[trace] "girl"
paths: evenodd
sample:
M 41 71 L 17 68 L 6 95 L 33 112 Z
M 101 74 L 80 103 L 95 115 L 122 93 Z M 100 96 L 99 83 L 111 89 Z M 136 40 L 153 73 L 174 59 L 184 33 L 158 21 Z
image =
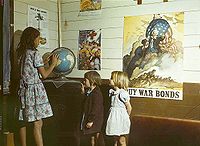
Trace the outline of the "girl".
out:
M 40 32 L 36 29 L 32 27 L 27 27 L 23 32 L 18 45 L 17 52 L 18 59 L 19 63 L 20 75 L 20 83 L 18 93 L 20 99 L 20 103 L 19 120 L 22 124 L 20 128 L 20 140 L 22 146 L 26 146 L 26 123 L 33 123 L 33 133 L 36 145 L 39 146 L 43 146 L 42 131 L 42 126 L 43 124 L 42 119 L 45 118 L 50 117 L 53 115 L 51 107 L 49 102 L 47 96 L 45 89 L 39 75 L 44 79 L 50 74 L 56 65 L 58 60 L 58 55 L 52 55 L 52 62 L 48 69 L 44 70 L 44 64 L 42 58 L 39 54 L 37 48 L 40 42 Z
M 81 124 L 81 130 L 82 130 L 84 135 L 87 136 L 89 136 L 90 141 L 88 145 L 87 146 L 91 145 L 92 146 L 104 146 L 104 142 L 102 138 L 103 138 L 101 133 L 103 121 L 103 97 L 100 89 L 99 86 L 101 83 L 101 78 L 99 74 L 95 71 L 89 71 L 84 74 L 84 81 L 82 87 L 82 92 L 86 95 L 83 104 L 83 116 Z
M 129 103 L 130 98 L 128 92 L 126 91 L 128 87 L 128 84 L 129 82 L 127 73 L 119 71 L 113 71 L 111 74 L 110 85 L 114 88 L 109 90 L 109 95 L 111 98 L 111 107 L 109 113 L 108 119 L 107 120 L 106 131 L 106 135 L 115 137 L 114 138 L 114 146 L 120 145 L 121 146 L 126 146 L 126 139 L 125 135 L 129 134 L 130 128 L 130 119 L 129 117 L 131 113 L 132 108 L 130 102 Z

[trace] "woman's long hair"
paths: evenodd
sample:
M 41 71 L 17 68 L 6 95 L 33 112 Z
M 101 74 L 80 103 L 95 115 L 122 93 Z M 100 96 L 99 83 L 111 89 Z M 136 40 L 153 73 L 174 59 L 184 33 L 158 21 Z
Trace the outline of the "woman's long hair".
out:
M 19 59 L 24 53 L 25 55 L 26 50 L 29 49 L 33 49 L 34 51 L 35 47 L 35 42 L 34 42 L 36 38 L 40 35 L 40 32 L 36 29 L 32 27 L 27 27 L 23 32 L 21 36 L 20 41 L 17 48 L 17 55 Z

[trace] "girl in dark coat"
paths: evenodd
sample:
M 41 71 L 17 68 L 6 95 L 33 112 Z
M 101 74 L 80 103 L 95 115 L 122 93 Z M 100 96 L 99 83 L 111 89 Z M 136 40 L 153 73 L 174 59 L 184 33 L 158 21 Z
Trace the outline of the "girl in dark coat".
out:
M 89 71 L 84 74 L 84 81 L 82 87 L 82 92 L 86 95 L 83 104 L 83 113 L 81 125 L 81 130 L 82 130 L 84 135 L 89 136 L 90 140 L 90 145 L 93 146 L 102 146 L 104 145 L 101 133 L 103 122 L 103 97 L 100 89 L 99 86 L 101 83 L 101 78 L 99 74 L 95 71 Z

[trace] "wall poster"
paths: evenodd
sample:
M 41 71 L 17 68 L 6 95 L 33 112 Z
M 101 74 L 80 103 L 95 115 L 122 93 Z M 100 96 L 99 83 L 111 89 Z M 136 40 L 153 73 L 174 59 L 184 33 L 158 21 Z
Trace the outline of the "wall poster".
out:
M 42 48 L 49 48 L 48 35 L 48 11 L 43 9 L 28 5 L 28 26 L 31 26 L 39 30 L 40 32 L 40 33 L 42 40 L 39 47 Z
M 81 70 L 101 70 L 101 29 L 97 30 L 80 30 L 79 33 L 79 45 L 78 62 L 78 69 Z
M 101 13 L 102 1 L 103 0 L 80 0 L 80 11 L 79 15 L 94 15 L 99 14 Z
M 176 13 L 157 14 L 138 16 L 129 16 L 124 18 L 124 33 L 123 56 L 123 70 L 128 73 L 130 80 L 131 86 L 130 84 L 129 92 L 130 96 L 135 97 L 145 97 L 165 99 L 182 100 L 183 84 L 182 77 L 183 73 L 183 51 L 184 29 L 184 12 L 174 12 Z

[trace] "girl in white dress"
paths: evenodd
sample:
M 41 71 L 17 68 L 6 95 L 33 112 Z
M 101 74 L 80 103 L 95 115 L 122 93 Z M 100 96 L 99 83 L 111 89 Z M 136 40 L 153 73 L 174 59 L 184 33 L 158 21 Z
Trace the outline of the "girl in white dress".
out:
M 17 53 L 19 65 L 20 73 L 20 83 L 18 93 L 19 99 L 20 101 L 19 120 L 21 124 L 19 132 L 20 134 L 21 146 L 26 146 L 26 125 L 33 122 L 33 133 L 36 145 L 37 146 L 43 146 L 42 131 L 42 126 L 43 124 L 42 119 L 44 118 L 51 117 L 53 114 L 44 86 L 40 78 L 39 73 L 44 80 L 49 74 L 50 74 L 56 65 L 58 61 L 58 55 L 52 55 L 52 62 L 48 69 L 44 69 L 44 64 L 41 56 L 36 48 L 37 48 L 40 42 L 40 32 L 36 29 L 32 27 L 27 27 L 23 32 L 17 49 Z
M 109 115 L 107 120 L 106 131 L 106 135 L 115 137 L 114 138 L 114 146 L 120 145 L 121 146 L 126 146 L 126 135 L 129 134 L 130 128 L 130 124 L 131 124 L 129 116 L 130 116 L 132 108 L 130 102 L 130 98 L 128 93 L 127 90 L 129 82 L 128 76 L 127 73 L 119 71 L 113 71 L 111 75 L 110 84 L 110 85 L 114 88 L 109 90 L 109 97 L 111 97 L 111 106 L 109 111 Z

